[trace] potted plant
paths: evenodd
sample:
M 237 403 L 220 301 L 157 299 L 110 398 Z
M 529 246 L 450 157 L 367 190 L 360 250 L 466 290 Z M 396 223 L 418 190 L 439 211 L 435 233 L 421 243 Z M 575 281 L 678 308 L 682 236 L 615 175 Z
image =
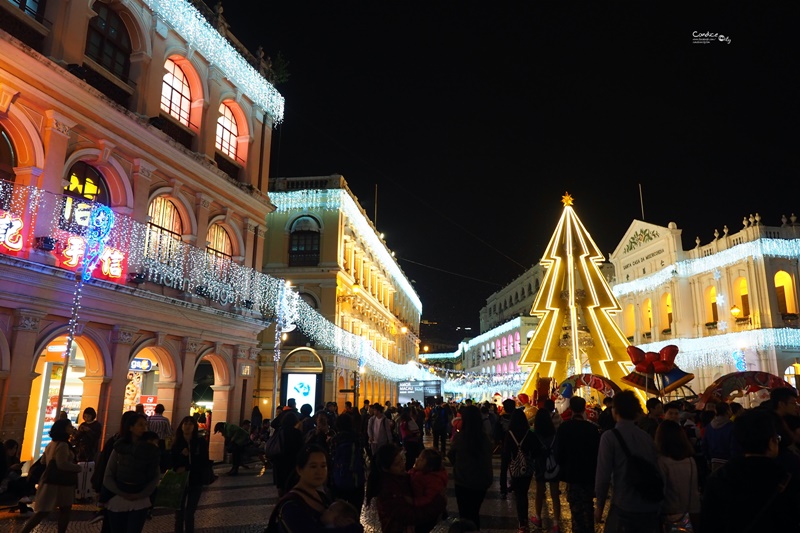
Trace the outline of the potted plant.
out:
M 713 321 L 705 323 L 705 327 L 710 330 L 712 329 L 716 329 L 717 327 L 717 321 Z
M 672 333 L 672 332 L 671 328 L 666 328 L 661 331 L 662 335 L 671 335 Z

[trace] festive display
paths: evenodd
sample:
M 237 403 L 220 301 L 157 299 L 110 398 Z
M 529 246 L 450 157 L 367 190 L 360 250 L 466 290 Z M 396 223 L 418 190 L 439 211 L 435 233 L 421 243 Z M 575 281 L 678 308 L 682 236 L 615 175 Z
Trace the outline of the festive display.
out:
M 717 402 L 726 401 L 744 396 L 746 394 L 756 392 L 763 389 L 769 390 L 782 387 L 793 387 L 790 383 L 779 377 L 763 371 L 746 371 L 744 372 L 736 372 L 724 375 L 714 381 L 701 395 L 697 403 L 697 408 L 702 410 L 709 401 Z
M 658 352 L 646 352 L 635 346 L 627 346 L 627 352 L 634 365 L 633 371 L 622 379 L 625 383 L 654 395 L 663 395 L 671 392 L 686 384 L 694 378 L 694 374 L 685 372 L 675 365 L 675 359 L 679 350 L 673 343 L 664 347 Z
M 546 270 L 541 287 L 535 298 L 531 313 L 540 317 L 540 322 L 520 359 L 520 367 L 530 369 L 530 373 L 521 391 L 530 394 L 535 390 L 540 376 L 561 381 L 574 374 L 597 374 L 617 383 L 627 374 L 628 360 L 624 357 L 628 341 L 611 316 L 622 309 L 600 270 L 604 257 L 582 224 L 573 208 L 573 199 L 567 192 L 562 198 L 563 212 L 541 261 Z

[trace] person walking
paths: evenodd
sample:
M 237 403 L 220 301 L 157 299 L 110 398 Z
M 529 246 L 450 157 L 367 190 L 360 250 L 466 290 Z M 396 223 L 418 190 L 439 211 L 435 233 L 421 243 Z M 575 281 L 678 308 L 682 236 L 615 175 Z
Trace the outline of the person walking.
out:
M 514 458 L 517 454 L 520 448 L 522 453 L 532 461 L 536 448 L 533 435 L 526 416 L 522 410 L 515 409 L 511 414 L 509 426 L 503 448 L 503 452 Z M 528 495 L 533 477 L 533 469 L 521 476 L 516 476 L 512 472 L 510 477 L 517 515 L 519 533 L 529 533 L 529 521 L 528 517 L 529 505 Z
M 281 418 L 281 426 L 277 431 L 282 433 L 281 453 L 273 463 L 274 482 L 277 487 L 279 496 L 283 496 L 295 484 L 297 475 L 296 468 L 297 455 L 304 446 L 304 438 L 301 432 L 296 426 L 298 421 L 296 413 L 290 410 L 284 412 Z
M 343 499 L 353 505 L 360 511 L 363 503 L 366 468 L 363 450 L 360 439 L 354 430 L 355 424 L 353 417 L 344 414 L 337 418 L 336 434 L 332 439 L 330 445 L 330 454 L 332 469 L 330 473 L 332 492 L 335 498 Z
M 202 493 L 204 482 L 209 481 L 204 477 L 210 462 L 207 442 L 199 436 L 197 421 L 192 416 L 186 416 L 181 420 L 170 451 L 172 467 L 178 473 L 189 471 L 189 476 L 187 486 L 182 498 L 180 509 L 175 512 L 175 533 L 194 533 L 194 518 Z
M 423 447 L 422 436 L 421 430 L 415 418 L 416 410 L 414 407 L 405 407 L 401 413 L 399 420 L 399 428 L 401 443 L 405 451 L 406 457 L 406 470 L 410 470 L 413 466 Z
M 553 515 L 550 533 L 560 533 L 561 506 L 560 495 L 560 468 L 557 462 L 557 452 L 558 446 L 557 431 L 553 421 L 552 411 L 548 409 L 539 409 L 535 415 L 533 432 L 535 437 L 534 442 L 536 446 L 535 457 L 536 466 L 535 470 L 536 490 L 534 502 L 534 513 L 529 520 L 535 527 L 541 528 L 543 524 L 541 519 L 546 493 L 549 487 L 551 499 Z
M 561 480 L 567 484 L 567 499 L 570 510 L 573 533 L 595 533 L 593 509 L 595 478 L 600 437 L 599 427 L 586 419 L 586 400 L 574 394 L 568 402 L 573 416 L 561 424 L 557 431 L 557 457 L 560 469 Z
M 124 419 L 121 429 L 121 436 L 114 444 L 103 478 L 103 485 L 112 495 L 106 505 L 109 525 L 113 533 L 142 533 L 151 505 L 150 496 L 155 490 L 160 479 L 160 452 L 158 447 L 142 440 L 142 435 L 148 430 L 147 417 L 137 413 Z
M 502 499 L 506 499 L 508 490 L 508 468 L 510 457 L 508 453 L 506 453 L 504 444 L 509 427 L 512 414 L 517 408 L 515 400 L 508 398 L 502 402 L 502 413 L 498 417 L 498 422 L 495 427 L 495 441 L 499 447 L 501 456 L 499 477 L 500 495 Z
M 462 426 L 452 443 L 448 458 L 453 466 L 453 476 L 459 516 L 472 522 L 480 529 L 480 510 L 488 489 L 493 481 L 492 454 L 493 445 L 483 432 L 480 411 L 475 405 L 461 407 Z
M 612 479 L 614 484 L 610 506 L 604 528 L 604 533 L 616 533 L 621 531 L 641 533 L 659 533 L 659 511 L 661 503 L 648 501 L 631 486 L 626 483 L 625 472 L 628 463 L 626 454 L 621 445 L 614 430 L 618 431 L 631 453 L 640 456 L 656 465 L 658 455 L 653 438 L 648 433 L 637 426 L 636 421 L 642 410 L 639 400 L 632 390 L 625 390 L 615 395 L 612 407 L 615 420 L 615 428 L 601 433 L 595 484 L 596 501 L 594 515 L 595 523 L 601 522 Z
M 54 465 L 47 467 L 43 475 L 36 493 L 34 506 L 35 512 L 24 524 L 21 533 L 29 533 L 51 512 L 58 509 L 58 516 L 57 525 L 58 533 L 66 533 L 71 517 L 71 512 L 77 480 L 77 473 L 81 471 L 81 467 L 75 463 L 75 458 L 69 446 L 69 439 L 73 431 L 73 427 L 70 419 L 59 419 L 54 422 L 49 433 L 51 441 L 46 447 L 44 453 L 46 465 Z M 72 473 L 74 484 L 61 484 L 66 480 L 56 480 L 55 476 L 58 472 L 52 473 L 52 467 L 63 473 Z
M 158 436 L 158 446 L 161 453 L 161 469 L 162 473 L 170 468 L 170 456 L 169 449 L 172 444 L 172 440 L 174 436 L 174 432 L 170 420 L 162 414 L 165 412 L 165 405 L 158 403 L 155 408 L 155 414 L 148 417 L 147 421 L 149 430 L 155 432 Z
M 665 496 L 661 511 L 662 528 L 667 531 L 676 526 L 688 531 L 694 531 L 693 525 L 699 524 L 700 501 L 699 486 L 699 476 L 693 456 L 694 450 L 684 430 L 678 423 L 671 420 L 663 420 L 656 429 L 655 440 L 656 447 L 659 453 L 658 460 L 658 465 L 665 483 Z
M 371 449 L 373 454 L 377 452 L 378 448 L 385 444 L 393 441 L 391 422 L 384 414 L 384 407 L 376 403 L 373 407 L 374 415 L 370 419 L 368 427 L 368 436 Z
M 702 444 L 703 449 L 706 460 L 710 468 L 710 472 L 713 472 L 725 464 L 737 452 L 733 434 L 733 423 L 730 419 L 731 415 L 729 404 L 723 401 L 716 404 L 715 409 L 716 414 L 705 429 Z
M 443 398 L 437 397 L 436 404 L 431 414 L 431 424 L 433 436 L 433 446 L 439 450 L 443 457 L 447 457 L 447 441 L 449 440 L 452 416 L 452 412 L 447 404 L 443 402 Z

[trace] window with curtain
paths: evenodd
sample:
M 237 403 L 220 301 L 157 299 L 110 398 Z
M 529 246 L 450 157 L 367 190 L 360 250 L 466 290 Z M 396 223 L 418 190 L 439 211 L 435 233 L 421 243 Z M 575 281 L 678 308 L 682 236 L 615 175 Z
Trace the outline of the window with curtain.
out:
M 212 270 L 216 272 L 222 278 L 229 272 L 232 259 L 232 242 L 226 230 L 222 225 L 215 223 L 210 226 L 207 235 L 207 242 L 206 251 L 210 258 Z
M 236 161 L 238 137 L 238 127 L 234 116 L 230 107 L 224 103 L 220 105 L 219 111 L 220 115 L 217 122 L 216 133 L 216 149 L 232 159 Z
M 88 29 L 85 54 L 123 81 L 127 82 L 130 69 L 130 58 L 132 50 L 129 34 L 120 16 L 104 2 L 96 1 L 91 8 L 98 14 L 90 20 Z
M 160 196 L 151 201 L 148 211 L 149 220 L 145 248 L 147 256 L 154 259 L 158 258 L 162 262 L 168 262 L 172 259 L 176 258 L 179 253 L 182 240 L 182 222 L 176 205 L 168 198 Z
M 171 59 L 167 59 L 164 66 L 166 71 L 164 75 L 162 85 L 161 106 L 161 110 L 173 117 L 185 126 L 189 127 L 189 122 L 191 103 L 191 91 L 185 74 L 181 68 Z

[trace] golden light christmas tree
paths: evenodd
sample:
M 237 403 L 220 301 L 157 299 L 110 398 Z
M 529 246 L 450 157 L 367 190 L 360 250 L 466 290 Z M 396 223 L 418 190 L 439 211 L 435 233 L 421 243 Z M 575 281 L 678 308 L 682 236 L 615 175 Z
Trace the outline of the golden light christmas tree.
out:
M 573 198 L 566 192 L 562 199 L 564 210 L 541 261 L 546 270 L 544 279 L 535 300 L 530 314 L 540 316 L 540 321 L 519 362 L 520 367 L 530 367 L 530 373 L 520 392 L 533 397 L 539 378 L 551 378 L 560 383 L 570 376 L 578 374 L 593 374 L 607 378 L 624 388 L 623 378 L 630 373 L 631 361 L 626 350 L 630 344 L 611 316 L 621 311 L 621 307 L 600 270 L 604 257 L 581 222 L 573 208 Z

